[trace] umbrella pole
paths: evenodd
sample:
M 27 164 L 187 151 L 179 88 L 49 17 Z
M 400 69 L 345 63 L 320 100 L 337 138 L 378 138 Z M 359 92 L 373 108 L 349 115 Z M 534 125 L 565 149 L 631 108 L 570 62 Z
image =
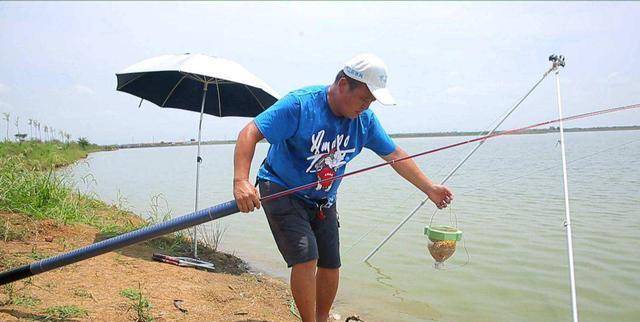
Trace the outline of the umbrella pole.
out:
M 201 110 L 199 122 L 198 135 L 197 158 L 196 177 L 195 200 L 195 207 L 194 211 L 198 212 L 198 206 L 199 184 L 199 178 L 200 166 L 202 161 L 201 154 L 201 137 L 202 125 L 205 103 L 207 91 L 208 83 L 204 82 Z M 197 259 L 198 258 L 197 249 L 197 242 L 198 244 L 197 235 L 197 224 L 193 231 L 193 257 Z

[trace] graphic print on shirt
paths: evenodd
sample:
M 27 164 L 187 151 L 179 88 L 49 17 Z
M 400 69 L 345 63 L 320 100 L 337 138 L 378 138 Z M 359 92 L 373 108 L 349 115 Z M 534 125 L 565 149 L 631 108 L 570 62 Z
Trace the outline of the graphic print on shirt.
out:
M 337 135 L 332 141 L 324 141 L 325 130 L 321 130 L 312 135 L 310 152 L 314 154 L 306 159 L 310 161 L 310 164 L 306 171 L 308 173 L 315 173 L 319 181 L 321 180 L 333 178 L 340 167 L 346 165 L 345 157 L 349 154 L 355 152 L 354 148 L 348 149 L 348 145 L 350 137 L 342 134 Z M 320 190 L 329 191 L 333 185 L 333 180 L 330 180 L 317 184 L 316 190 Z

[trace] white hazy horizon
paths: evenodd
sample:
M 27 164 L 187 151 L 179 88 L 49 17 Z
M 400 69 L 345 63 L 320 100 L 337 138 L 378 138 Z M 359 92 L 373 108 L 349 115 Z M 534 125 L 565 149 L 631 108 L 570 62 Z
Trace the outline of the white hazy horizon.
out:
M 98 144 L 120 144 L 160 141 L 184 141 L 197 137 L 198 114 L 174 109 L 162 109 L 146 101 L 138 108 L 139 98 L 115 90 L 115 73 L 139 61 L 162 54 L 201 53 L 234 60 L 265 81 L 282 95 L 302 86 L 330 83 L 344 62 L 359 52 L 372 52 L 381 57 L 389 67 L 389 87 L 399 106 L 384 107 L 375 102 L 372 107 L 389 133 L 404 133 L 484 130 L 526 93 L 550 66 L 547 57 L 555 53 L 567 56 L 567 66 L 560 74 L 565 116 L 606 108 L 640 103 L 640 2 L 566 2 L 497 3 L 333 2 L 328 3 L 254 2 L 0 2 L 0 113 L 11 113 L 9 134 L 29 133 L 28 118 Z M 550 75 L 501 129 L 505 129 L 558 118 L 554 75 Z M 233 140 L 249 119 L 205 116 L 202 140 Z M 640 112 L 633 110 L 567 123 L 566 127 L 616 126 L 640 125 Z M 0 117 L 0 139 L 6 136 L 6 121 Z M 17 130 L 14 122 L 17 115 L 20 119 Z

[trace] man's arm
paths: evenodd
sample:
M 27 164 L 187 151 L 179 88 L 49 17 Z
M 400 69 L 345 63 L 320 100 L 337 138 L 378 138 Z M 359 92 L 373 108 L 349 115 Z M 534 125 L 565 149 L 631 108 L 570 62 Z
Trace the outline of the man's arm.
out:
M 445 186 L 433 183 L 419 168 L 413 159 L 408 159 L 390 164 L 397 173 L 427 195 L 432 202 L 440 209 L 446 208 L 449 203 L 453 200 L 453 193 Z M 397 146 L 395 151 L 387 155 L 382 157 L 386 161 L 390 161 L 409 156 L 404 150 Z
M 249 179 L 250 167 L 255 151 L 256 144 L 264 137 L 252 120 L 243 129 L 239 134 L 236 144 L 234 155 L 234 168 L 233 189 L 234 197 L 241 212 L 248 212 L 252 211 L 256 208 L 260 208 L 260 200 L 259 192 Z

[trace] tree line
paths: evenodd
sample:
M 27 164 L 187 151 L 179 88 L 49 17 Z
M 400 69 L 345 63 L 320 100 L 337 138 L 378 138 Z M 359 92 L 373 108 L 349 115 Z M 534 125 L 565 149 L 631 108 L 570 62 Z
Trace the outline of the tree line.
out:
M 45 142 L 48 141 L 57 141 L 67 143 L 69 143 L 72 135 L 67 132 L 42 123 L 40 121 L 33 119 L 28 119 L 29 133 L 21 133 L 20 126 L 20 117 L 16 115 L 12 123 L 11 114 L 7 112 L 3 112 L 3 118 L 6 123 L 6 130 L 5 141 L 10 141 L 9 131 L 12 124 L 14 125 L 16 130 L 14 135 L 15 141 L 23 141 L 27 139 Z M 85 140 L 85 138 L 80 138 Z

